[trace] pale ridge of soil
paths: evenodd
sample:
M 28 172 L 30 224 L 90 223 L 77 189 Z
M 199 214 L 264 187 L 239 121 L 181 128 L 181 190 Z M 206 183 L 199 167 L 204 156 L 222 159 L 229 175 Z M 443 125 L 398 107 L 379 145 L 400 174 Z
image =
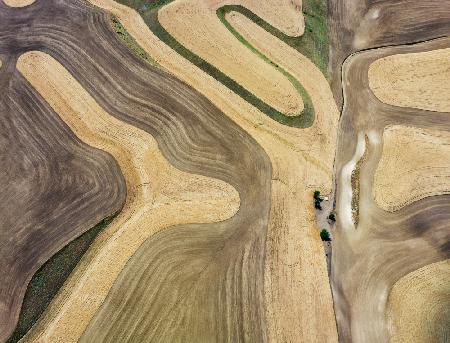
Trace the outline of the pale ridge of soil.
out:
M 134 252 L 148 237 L 162 229 L 180 223 L 221 221 L 233 215 L 239 209 L 239 196 L 234 188 L 222 181 L 203 176 L 185 173 L 174 168 L 162 155 L 153 137 L 144 131 L 116 119 L 106 113 L 67 71 L 64 67 L 47 54 L 40 52 L 31 52 L 19 57 L 17 67 L 79 137 L 87 143 L 110 153 L 116 158 L 124 175 L 128 190 L 126 203 L 122 211 L 101 235 L 94 242 L 87 254 L 77 267 L 39 323 L 22 341 L 71 342 L 77 341 L 104 300 L 118 275 Z
M 208 97 L 223 111 L 254 137 L 264 148 L 271 158 L 273 170 L 271 216 L 269 224 L 269 235 L 266 245 L 268 253 L 266 260 L 266 305 L 271 307 L 267 320 L 269 338 L 290 341 L 313 341 L 320 337 L 325 341 L 337 341 L 331 296 L 328 284 L 325 256 L 315 223 L 312 201 L 312 191 L 318 189 L 327 194 L 331 191 L 333 162 L 337 121 L 339 115 L 327 82 L 316 66 L 300 54 L 269 35 L 269 46 L 282 48 L 263 52 L 275 61 L 281 60 L 290 64 L 283 64 L 304 86 L 313 101 L 316 112 L 316 120 L 312 127 L 301 131 L 276 123 L 205 73 L 188 62 L 156 38 L 136 12 L 109 0 L 94 0 L 94 4 L 111 11 L 138 42 L 157 62 Z M 254 41 L 261 50 L 265 50 L 263 42 L 259 39 Z M 258 32 L 257 28 L 251 27 L 252 31 Z
M 445 131 L 425 129 L 396 125 L 387 127 L 383 134 L 384 142 L 382 156 L 375 173 L 373 192 L 377 204 L 387 211 L 394 211 L 426 197 L 443 194 L 450 194 L 450 133 Z
M 412 272 L 403 277 L 395 283 L 389 296 L 387 311 L 387 318 L 390 325 L 390 329 L 391 335 L 390 342 L 395 343 L 420 342 L 446 342 L 450 336 L 450 260 L 443 261 L 434 263 L 423 267 Z
M 450 48 L 422 52 L 392 55 L 375 60 L 369 67 L 369 82 L 370 88 L 378 99 L 383 102 L 394 106 L 411 107 L 434 111 L 450 112 Z
M 3 0 L 3 1 L 7 6 L 14 7 L 23 7 L 28 6 L 34 3 L 37 0 Z

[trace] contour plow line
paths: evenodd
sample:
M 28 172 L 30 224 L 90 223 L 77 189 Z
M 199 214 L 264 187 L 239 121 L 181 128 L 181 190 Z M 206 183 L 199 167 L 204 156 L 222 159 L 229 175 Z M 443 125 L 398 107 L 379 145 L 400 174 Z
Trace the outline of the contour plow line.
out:
M 130 8 L 109 0 L 93 0 L 92 3 L 109 11 L 116 16 L 144 50 L 162 66 L 170 72 L 196 89 L 208 98 L 226 114 L 249 133 L 265 150 L 271 159 L 273 171 L 270 221 L 266 249 L 264 282 L 267 329 L 269 341 L 312 341 L 317 340 L 335 342 L 337 337 L 332 300 L 328 282 L 324 252 L 315 224 L 314 210 L 311 204 L 312 191 L 318 189 L 326 193 L 331 192 L 333 163 L 337 123 L 339 115 L 326 79 L 317 67 L 301 54 L 269 34 L 251 42 L 274 62 L 279 63 L 300 81 L 310 96 L 316 113 L 315 120 L 310 128 L 300 130 L 277 123 L 212 77 L 185 59 L 154 35 L 137 12 Z M 262 41 L 267 40 L 267 44 L 270 48 L 265 47 Z
M 102 304 L 117 277 L 133 254 L 148 237 L 165 228 L 178 224 L 222 221 L 234 215 L 239 207 L 239 195 L 233 187 L 222 181 L 203 176 L 191 174 L 177 170 L 163 157 L 153 137 L 144 131 L 114 118 L 104 111 L 63 66 L 49 55 L 42 52 L 35 51 L 24 54 L 20 57 L 17 64 L 18 69 L 70 127 L 80 139 L 88 144 L 106 151 L 115 157 L 125 177 L 128 192 L 126 202 L 122 211 L 102 234 L 97 238 L 39 322 L 22 341 L 27 342 L 77 342 L 94 315 Z

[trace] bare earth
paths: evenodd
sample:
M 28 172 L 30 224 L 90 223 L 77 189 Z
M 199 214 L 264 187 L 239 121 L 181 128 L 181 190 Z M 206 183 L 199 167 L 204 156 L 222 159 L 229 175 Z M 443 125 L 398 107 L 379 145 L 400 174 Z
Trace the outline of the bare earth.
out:
M 405 276 L 396 282 L 389 297 L 387 314 L 390 325 L 391 338 L 390 342 L 395 343 L 420 342 L 444 342 L 448 341 L 450 318 L 450 259 L 425 266 Z
M 382 208 L 389 211 L 394 211 L 413 202 L 429 196 L 450 193 L 450 132 L 402 126 L 390 126 L 383 132 L 383 152 L 374 177 L 373 191 L 376 202 Z
M 394 106 L 411 107 L 428 110 L 450 112 L 450 48 L 417 53 L 401 54 L 393 55 L 379 59 L 372 63 L 369 68 L 369 84 L 371 89 L 379 100 L 383 102 Z
M 166 227 L 182 223 L 221 221 L 233 215 L 239 209 L 239 197 L 235 189 L 223 182 L 202 176 L 181 172 L 169 164 L 161 154 L 153 137 L 145 132 L 118 120 L 106 113 L 67 71 L 55 60 L 43 52 L 30 52 L 20 57 L 17 66 L 20 71 L 72 129 L 84 142 L 111 153 L 119 163 L 127 184 L 127 201 L 120 214 L 90 249 L 86 257 L 68 282 L 74 287 L 70 294 L 60 293 L 59 299 L 55 300 L 51 313 L 58 313 L 54 318 L 48 316 L 41 322 L 47 324 L 41 334 L 26 341 L 44 340 L 50 342 L 75 342 L 85 329 L 90 320 L 104 300 L 110 288 L 127 261 L 147 237 Z
M 177 0 L 162 8 L 158 13 L 158 18 L 162 25 L 178 42 L 216 67 L 256 96 L 279 111 L 287 115 L 296 115 L 300 114 L 304 106 L 302 98 L 290 82 L 275 68 L 267 63 L 237 40 L 218 18 L 215 11 L 221 4 L 219 0 L 198 1 L 194 0 Z

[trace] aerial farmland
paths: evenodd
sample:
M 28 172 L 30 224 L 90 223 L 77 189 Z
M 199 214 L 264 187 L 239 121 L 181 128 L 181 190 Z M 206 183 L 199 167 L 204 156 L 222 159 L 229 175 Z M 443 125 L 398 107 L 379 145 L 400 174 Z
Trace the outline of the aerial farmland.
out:
M 0 343 L 144 343 L 268 343 L 450 343 L 450 0 L 0 0 L 0 313 Z

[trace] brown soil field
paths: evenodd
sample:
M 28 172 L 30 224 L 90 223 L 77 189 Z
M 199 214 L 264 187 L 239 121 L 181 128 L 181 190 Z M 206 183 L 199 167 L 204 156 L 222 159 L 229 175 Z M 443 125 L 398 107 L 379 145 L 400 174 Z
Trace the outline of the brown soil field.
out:
M 402 126 L 390 126 L 383 132 L 383 151 L 374 176 L 373 187 L 374 198 L 379 206 L 388 211 L 394 211 L 411 203 L 429 196 L 450 193 L 450 132 Z
M 320 15 L 325 3 L 307 0 L 304 19 L 301 0 L 215 0 L 135 1 L 136 11 L 109 0 L 45 0 L 17 9 L 0 0 L 0 161 L 9 168 L 0 169 L 0 272 L 5 275 L 0 286 L 0 342 L 6 340 L 16 325 L 25 289 L 34 272 L 56 253 L 107 216 L 116 216 L 98 235 L 68 278 L 48 307 L 21 342 L 49 343 L 134 342 L 426 342 L 445 341 L 449 335 L 450 211 L 450 140 L 448 87 L 450 35 L 450 1 L 377 0 L 327 1 L 329 38 Z M 241 37 L 236 38 L 218 17 L 216 10 L 227 4 L 240 4 L 297 40 L 266 27 L 282 41 L 239 12 L 220 12 Z M 260 104 L 260 100 L 289 115 L 300 114 L 303 108 L 314 108 L 314 122 L 304 130 L 282 124 Z M 172 42 L 164 43 L 151 32 L 147 24 L 164 40 L 168 33 L 154 22 L 159 8 L 158 20 L 182 46 L 205 59 L 197 59 Z M 325 71 L 327 38 L 331 40 L 330 59 L 331 85 L 316 65 L 298 51 L 304 51 Z M 323 210 L 314 209 L 315 190 L 330 198 L 323 202 Z M 254 107 L 240 96 L 248 91 L 257 97 Z M 322 243 L 320 231 L 326 227 L 333 240 Z M 337 220 L 326 218 L 332 210 Z
M 259 98 L 279 111 L 287 115 L 297 115 L 302 112 L 304 105 L 301 96 L 285 76 L 275 68 L 264 61 L 235 38 L 217 17 L 216 10 L 224 4 L 217 0 L 200 1 L 194 0 L 177 0 L 162 8 L 158 13 L 158 18 L 163 27 L 182 45 L 219 69 Z
M 80 139 L 89 144 L 110 153 L 117 160 L 126 180 L 128 193 L 126 204 L 119 215 L 90 249 L 91 260 L 85 259 L 69 281 L 74 287 L 70 294 L 61 294 L 56 302 L 64 306 L 54 306 L 49 313 L 57 313 L 50 325 L 46 325 L 42 335 L 33 339 L 55 342 L 63 342 L 76 341 L 85 329 L 89 321 L 102 303 L 116 278 L 128 260 L 146 238 L 163 228 L 182 223 L 197 222 L 220 221 L 232 216 L 239 209 L 239 196 L 233 188 L 221 181 L 179 171 L 172 167 L 161 154 L 154 139 L 146 132 L 124 123 L 107 114 L 56 60 L 43 52 L 31 52 L 20 57 L 17 64 L 18 69 L 70 127 Z M 45 318 L 42 323 L 50 322 L 50 318 Z
M 390 149 L 389 140 L 383 141 L 383 132 L 390 127 L 411 127 L 410 131 L 431 132 L 440 136 L 449 134 L 448 112 L 434 112 L 413 108 L 392 106 L 379 101 L 369 89 L 368 70 L 373 61 L 392 55 L 430 51 L 448 47 L 450 39 L 444 38 L 422 43 L 369 50 L 355 54 L 346 60 L 343 69 L 344 108 L 340 124 L 340 132 L 336 160 L 336 179 L 337 187 L 336 209 L 338 214 L 337 226 L 334 235 L 331 277 L 339 336 L 342 341 L 380 342 L 389 341 L 391 333 L 387 313 L 389 295 L 396 282 L 406 275 L 427 265 L 448 259 L 450 255 L 450 231 L 448 226 L 450 221 L 450 195 L 429 196 L 406 205 L 394 212 L 389 212 L 379 207 L 373 196 L 374 176 L 383 155 L 391 159 L 383 149 Z M 352 191 L 347 177 L 348 168 L 366 134 L 368 138 L 368 154 L 365 162 L 360 169 L 359 218 L 357 227 L 348 218 Z M 421 318 L 426 308 L 416 308 L 412 316 Z M 435 152 L 442 148 L 445 155 L 446 145 L 434 145 Z M 421 155 L 422 151 L 415 146 L 413 154 Z M 397 173 L 401 173 L 407 163 L 403 163 Z M 397 178 L 391 176 L 394 182 L 402 182 Z M 427 136 L 422 142 L 431 139 Z
M 68 243 L 107 217 L 112 215 L 122 208 L 126 193 L 124 180 L 116 162 L 109 154 L 88 146 L 79 140 L 57 115 L 22 77 L 14 69 L 14 60 L 2 51 L 3 66 L 0 70 L 0 91 L 2 95 L 0 102 L 1 121 L 0 158 L 2 166 L 9 166 L 0 170 L 0 183 L 2 190 L 0 197 L 0 253 L 2 280 L 0 287 L 0 341 L 5 341 L 12 332 L 17 322 L 24 294 L 31 277 L 39 268 L 47 260 Z M 4 16 L 0 20 L 4 23 Z
M 3 0 L 3 1 L 7 6 L 14 7 L 24 7 L 32 4 L 37 0 Z
M 450 48 L 417 53 L 393 55 L 379 59 L 372 63 L 369 69 L 369 84 L 376 97 L 381 101 L 394 106 L 411 107 L 434 111 L 450 112 L 450 84 L 448 81 L 450 78 Z
M 238 96 L 182 58 L 157 39 L 145 25 L 137 13 L 130 9 L 110 1 L 97 1 L 93 3 L 113 12 L 146 51 L 165 68 L 197 89 L 219 106 L 222 110 L 255 138 L 265 149 L 271 158 L 273 171 L 271 209 L 268 238 L 266 243 L 265 284 L 266 313 L 269 338 L 290 341 L 313 341 L 318 338 L 323 341 L 337 341 L 330 291 L 327 287 L 327 274 L 323 248 L 314 221 L 314 212 L 311 204 L 312 191 L 318 189 L 326 193 L 331 191 L 331 181 L 335 128 L 337 124 L 338 115 L 327 81 L 313 64 L 302 56 L 274 38 L 264 36 L 252 43 L 259 42 L 258 48 L 264 49 L 261 39 L 269 39 L 274 61 L 291 61 L 289 65 L 280 64 L 291 72 L 304 86 L 318 111 L 317 120 L 311 128 L 302 130 L 300 140 L 298 130 L 278 124 L 248 104 Z M 277 47 L 282 49 L 276 55 Z M 257 27 L 251 28 L 258 33 Z M 308 68 L 310 73 L 303 72 Z M 315 309 L 313 314 L 311 308 Z
M 101 329 L 95 331 L 89 340 L 142 341 L 143 336 L 168 341 L 180 340 L 185 341 L 237 340 L 244 336 L 251 341 L 264 342 L 267 335 L 265 319 L 264 286 L 265 246 L 270 209 L 272 168 L 268 156 L 255 140 L 201 94 L 173 76 L 138 59 L 122 42 L 111 29 L 109 14 L 80 2 L 47 1 L 23 9 L 23 16 L 12 16 L 10 8 L 0 7 L 1 20 L 8 29 L 0 31 L 0 54 L 13 52 L 16 56 L 33 46 L 51 56 L 63 66 L 107 113 L 152 135 L 165 159 L 179 170 L 220 180 L 230 185 L 238 192 L 240 199 L 239 211 L 232 218 L 216 223 L 201 223 L 176 225 L 160 231 L 146 240 L 127 263 L 86 332 L 99 325 Z M 117 306 L 126 306 L 126 311 L 116 311 Z M 28 16 L 34 20 L 25 21 Z
M 394 343 L 413 342 L 446 342 L 450 334 L 450 259 L 445 261 L 434 263 L 421 268 L 405 276 L 396 282 L 389 296 L 388 307 L 388 319 L 390 323 L 391 339 L 390 341 Z
M 450 35 L 450 1 L 434 0 L 425 1 L 407 0 L 330 0 L 328 6 L 328 23 L 331 47 L 330 54 L 330 68 L 332 79 L 332 91 L 340 107 L 342 103 L 341 70 L 343 61 L 352 53 L 360 50 L 393 45 L 409 44 L 415 42 L 419 42 Z

